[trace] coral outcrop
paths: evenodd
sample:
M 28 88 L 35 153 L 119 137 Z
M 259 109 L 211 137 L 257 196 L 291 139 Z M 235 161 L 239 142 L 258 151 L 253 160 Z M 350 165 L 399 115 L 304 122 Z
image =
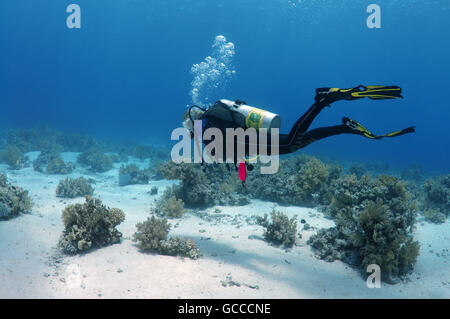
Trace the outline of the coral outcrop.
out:
M 183 200 L 177 198 L 174 191 L 175 187 L 173 186 L 166 189 L 161 198 L 155 202 L 155 206 L 152 208 L 152 212 L 161 217 L 176 218 L 180 218 L 186 211 L 184 207 L 184 203 Z
M 286 247 L 292 247 L 296 241 L 297 235 L 297 220 L 296 216 L 292 217 L 291 219 L 285 214 L 279 211 L 274 208 L 271 213 L 271 220 L 268 219 L 268 215 L 266 214 L 262 217 L 257 217 L 257 223 L 265 228 L 264 236 L 267 241 L 272 243 L 278 246 L 282 245 Z
M 153 216 L 144 221 L 136 225 L 137 230 L 134 236 L 134 240 L 139 248 L 144 251 L 155 252 L 165 255 L 188 257 L 192 259 L 196 259 L 200 257 L 201 253 L 194 240 L 177 236 L 168 238 L 170 227 L 170 225 L 165 218 L 157 218 Z
M 359 179 L 367 173 L 369 173 L 363 164 L 355 163 L 351 165 L 348 170 L 348 174 L 353 175 L 354 175 Z
M 9 144 L 4 149 L 0 151 L 0 162 L 6 163 L 9 167 L 11 169 L 16 170 L 24 168 L 30 165 L 27 157 L 24 154 L 17 146 Z
M 115 228 L 126 219 L 123 211 L 117 208 L 109 208 L 103 205 L 100 200 L 87 196 L 84 204 L 76 204 L 67 206 L 64 210 L 62 214 L 63 223 L 65 228 L 58 244 L 61 250 L 67 254 L 75 254 L 85 252 L 92 248 L 104 247 L 121 241 L 122 234 Z
M 39 155 L 33 162 L 33 166 L 34 170 L 42 173 L 51 174 L 59 174 L 64 175 L 72 173 L 75 167 L 73 163 L 68 162 L 68 163 L 64 162 L 58 151 L 54 149 L 48 150 L 41 151 Z
M 431 178 L 426 181 L 424 185 L 424 199 L 422 207 L 423 213 L 426 219 L 432 222 L 437 223 L 443 223 L 450 214 L 450 174 L 435 179 Z
M 183 200 L 186 205 L 196 207 L 203 207 L 217 205 L 244 205 L 250 202 L 249 197 L 243 193 L 243 189 L 235 172 L 229 172 L 224 164 L 210 165 L 206 165 L 202 168 L 201 164 L 174 164 L 172 161 L 160 166 L 161 174 L 168 179 L 180 179 L 180 185 L 174 186 L 173 192 L 176 197 Z
M 0 173 L 0 219 L 8 219 L 17 216 L 22 213 L 28 213 L 31 209 L 33 205 L 32 201 L 27 191 L 17 186 L 11 185 L 7 180 L 6 176 Z
M 304 155 L 287 158 L 281 162 L 279 171 L 275 174 L 268 175 L 254 174 L 248 178 L 248 191 L 252 197 L 267 200 L 274 201 L 282 204 L 297 205 L 311 207 L 330 204 L 329 185 L 342 174 L 342 167 L 335 165 L 326 165 L 317 158 Z
M 419 253 L 419 243 L 413 239 L 413 232 L 417 214 L 417 203 L 411 200 L 401 180 L 391 176 L 381 176 L 372 180 L 367 174 L 358 180 L 355 175 L 347 175 L 337 180 L 332 186 L 332 203 L 327 207 L 327 212 L 335 221 L 336 227 L 321 230 L 310 238 L 308 242 L 315 251 L 317 257 L 329 261 L 340 260 L 359 267 L 365 271 L 367 266 L 371 264 L 376 264 L 380 266 L 382 273 L 382 279 L 388 282 L 394 282 L 400 277 L 408 273 L 413 267 Z
M 77 162 L 81 164 L 89 167 L 93 172 L 102 173 L 107 171 L 113 168 L 113 162 L 111 157 L 105 154 L 98 149 L 94 148 L 95 149 L 90 149 L 78 155 Z
M 131 164 L 126 166 L 122 165 L 119 170 L 119 185 L 122 186 L 136 184 L 148 184 L 151 178 L 151 174 L 150 170 L 146 169 L 140 170 L 136 164 Z
M 37 158 L 32 162 L 33 168 L 36 172 L 37 171 L 45 174 L 48 163 L 55 159 L 59 157 L 59 153 L 54 151 L 55 150 L 45 150 L 41 151 Z
M 72 173 L 75 167 L 76 166 L 72 163 L 68 162 L 64 162 L 62 158 L 59 156 L 52 160 L 47 164 L 46 171 L 47 174 L 53 174 L 66 175 Z
M 75 179 L 71 178 L 67 178 L 60 181 L 57 187 L 55 192 L 57 197 L 68 198 L 74 198 L 79 197 L 90 196 L 93 194 L 94 190 L 88 180 L 83 177 L 80 177 Z

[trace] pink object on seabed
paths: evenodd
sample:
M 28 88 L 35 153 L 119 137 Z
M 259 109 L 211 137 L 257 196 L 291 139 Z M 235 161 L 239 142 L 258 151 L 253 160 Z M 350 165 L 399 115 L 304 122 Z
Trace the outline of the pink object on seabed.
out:
M 242 162 L 239 164 L 239 168 L 238 173 L 239 171 L 239 177 L 242 182 L 244 182 L 246 178 L 246 169 L 245 164 L 246 163 Z

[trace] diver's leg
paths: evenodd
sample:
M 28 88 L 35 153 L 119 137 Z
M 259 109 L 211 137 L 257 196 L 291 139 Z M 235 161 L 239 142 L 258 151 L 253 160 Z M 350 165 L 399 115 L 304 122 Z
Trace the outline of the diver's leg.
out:
M 290 148 L 290 143 L 291 139 L 288 134 L 278 134 L 278 141 L 274 141 L 272 142 L 272 138 L 271 134 L 268 134 L 265 139 L 263 144 L 260 138 L 260 135 L 258 135 L 258 142 L 256 146 L 256 154 L 250 154 L 249 149 L 250 151 L 249 144 L 246 144 L 246 155 L 249 157 L 253 157 L 256 155 L 263 155 L 272 156 L 272 149 L 277 146 L 272 144 L 276 142 L 278 144 L 277 149 L 278 147 L 278 155 L 288 154 L 291 153 Z
M 306 132 L 317 115 L 322 111 L 325 106 L 329 106 L 333 103 L 340 100 L 345 99 L 352 99 L 350 95 L 352 91 L 353 92 L 359 91 L 361 86 L 357 86 L 357 87 L 349 89 L 320 88 L 316 89 L 315 103 L 297 120 L 291 129 L 289 135 L 292 140 L 297 134 Z
M 290 152 L 294 152 L 316 141 L 332 136 L 342 134 L 352 134 L 361 136 L 372 139 L 380 139 L 384 137 L 394 137 L 415 132 L 415 127 L 413 126 L 397 131 L 381 135 L 375 135 L 359 123 L 347 117 L 343 117 L 341 125 L 317 128 L 302 134 L 298 134 L 290 141 L 289 145 L 283 148 L 289 149 Z
M 360 85 L 353 88 L 346 89 L 334 88 L 320 88 L 316 89 L 315 103 L 296 121 L 289 134 L 291 139 L 295 137 L 298 133 L 302 133 L 306 132 L 317 115 L 322 111 L 325 106 L 329 106 L 333 103 L 340 100 L 357 100 L 366 97 L 376 100 L 402 98 L 401 93 L 401 88 L 397 86 L 366 86 Z
M 282 155 L 292 153 L 291 148 L 292 145 L 291 142 L 293 139 L 287 134 L 280 134 L 279 139 L 279 155 Z M 298 133 L 301 135 L 302 135 L 302 133 Z M 269 148 L 268 148 L 269 150 L 271 149 Z
M 345 125 L 341 124 L 342 125 L 338 125 L 318 128 L 311 130 L 304 134 L 293 143 L 293 146 L 300 148 L 304 147 L 316 141 L 329 137 L 336 135 L 343 134 L 350 134 L 363 135 L 360 131 L 356 131 Z
M 290 141 L 289 145 L 282 148 L 288 151 L 286 153 L 292 153 L 297 151 L 298 149 L 303 148 L 312 143 L 318 140 L 332 136 L 346 133 L 349 134 L 354 134 L 363 135 L 358 131 L 356 131 L 343 124 L 342 125 L 338 125 L 318 128 L 314 129 L 302 134 L 298 134 Z
M 316 102 L 297 120 L 291 129 L 289 133 L 289 135 L 291 139 L 296 135 L 299 133 L 303 133 L 307 131 L 307 130 L 310 126 L 312 122 L 316 117 L 323 109 L 323 108 L 328 105 L 318 102 Z

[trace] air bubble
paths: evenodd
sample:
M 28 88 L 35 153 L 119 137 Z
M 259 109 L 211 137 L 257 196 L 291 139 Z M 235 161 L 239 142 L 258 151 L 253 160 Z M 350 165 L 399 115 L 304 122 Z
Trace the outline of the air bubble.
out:
M 236 74 L 232 62 L 233 57 L 235 53 L 235 48 L 233 43 L 227 41 L 227 39 L 222 35 L 217 35 L 212 45 L 213 51 L 211 56 L 207 56 L 202 62 L 195 64 L 191 67 L 191 73 L 193 74 L 194 78 L 191 84 L 192 88 L 190 92 L 192 103 L 203 107 L 207 107 L 209 102 L 219 98 L 220 91 L 224 89 L 230 80 L 232 76 Z

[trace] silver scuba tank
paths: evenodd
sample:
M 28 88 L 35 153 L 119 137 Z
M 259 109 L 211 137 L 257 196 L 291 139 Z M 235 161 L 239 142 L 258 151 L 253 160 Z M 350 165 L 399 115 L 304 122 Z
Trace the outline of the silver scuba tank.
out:
M 237 123 L 239 124 L 247 129 L 252 127 L 256 129 L 265 128 L 269 130 L 273 128 L 281 128 L 281 117 L 274 113 L 261 109 L 247 105 L 243 104 L 239 105 L 232 101 L 223 99 L 218 101 L 227 106 L 227 108 L 241 115 L 239 118 L 244 123 Z

